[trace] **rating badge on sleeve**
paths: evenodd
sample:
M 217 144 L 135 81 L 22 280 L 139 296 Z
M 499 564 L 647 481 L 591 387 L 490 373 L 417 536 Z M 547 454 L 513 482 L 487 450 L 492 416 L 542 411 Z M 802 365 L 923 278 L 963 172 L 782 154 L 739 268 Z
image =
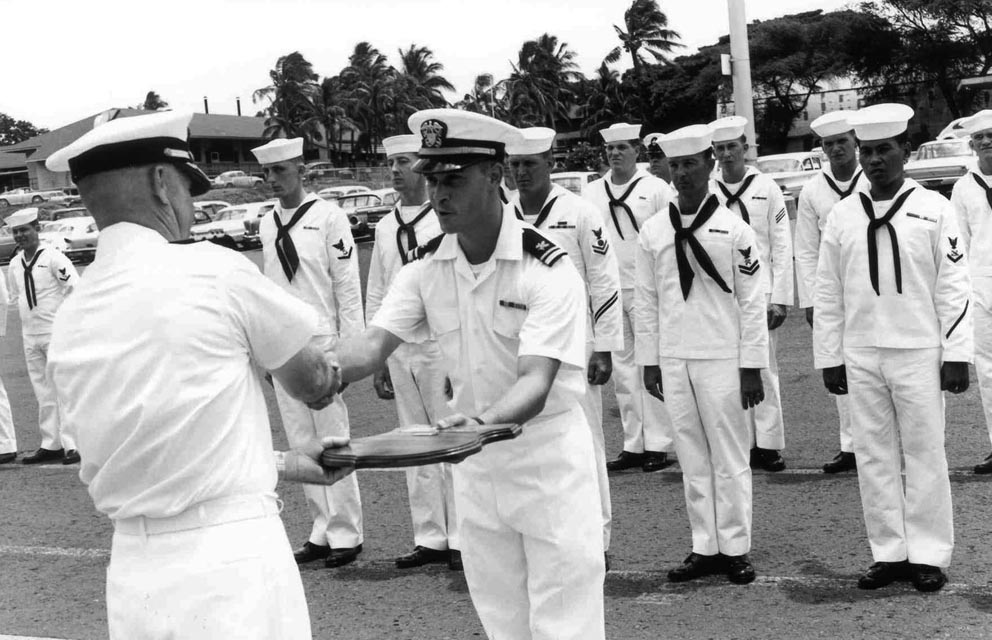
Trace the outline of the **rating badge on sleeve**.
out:
M 953 263 L 957 263 L 959 261 L 964 257 L 963 253 L 959 252 L 957 248 L 958 238 L 947 237 L 949 242 L 951 250 L 947 255 L 948 259 Z
M 752 260 L 750 253 L 751 254 L 752 247 L 738 250 L 744 259 L 744 264 L 737 266 L 740 272 L 745 275 L 752 276 L 758 271 L 760 265 L 757 260 Z

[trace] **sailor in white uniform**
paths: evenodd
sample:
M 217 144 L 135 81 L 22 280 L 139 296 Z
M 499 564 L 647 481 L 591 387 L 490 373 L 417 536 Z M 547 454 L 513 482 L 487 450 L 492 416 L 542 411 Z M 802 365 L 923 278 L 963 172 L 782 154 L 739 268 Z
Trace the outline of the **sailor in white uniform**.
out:
M 792 238 L 788 216 L 781 190 L 773 180 L 756 169 L 745 164 L 745 155 L 748 145 L 744 132 L 747 120 L 740 116 L 731 116 L 711 122 L 709 126 L 713 129 L 713 148 L 720 167 L 720 176 L 712 181 L 711 190 L 724 206 L 737 213 L 754 229 L 757 240 L 758 256 L 767 269 L 767 275 L 770 279 L 768 300 L 769 366 L 762 370 L 765 400 L 751 412 L 752 444 L 751 462 L 753 466 L 772 472 L 782 471 L 786 466 L 780 451 L 785 448 L 785 434 L 776 354 L 777 336 L 776 330 L 785 320 L 788 308 L 794 302 L 794 280 Z
M 16 437 L 8 395 L 1 379 L 0 382 L 0 464 L 12 463 L 17 458 L 17 446 Z M 7 314 L 9 302 L 9 294 L 5 278 L 0 273 L 0 337 L 5 337 L 7 328 Z
M 875 589 L 900 579 L 911 579 L 919 591 L 934 591 L 944 586 L 953 548 L 953 528 L 950 484 L 944 446 L 945 417 L 943 392 L 960 393 L 968 388 L 968 364 L 973 358 L 972 308 L 968 264 L 955 214 L 947 199 L 904 176 L 903 165 L 909 154 L 906 126 L 914 111 L 906 105 L 882 104 L 863 108 L 849 117 L 860 145 L 860 163 L 871 186 L 836 204 L 829 216 L 821 244 L 814 305 L 814 359 L 828 390 L 837 394 L 849 393 L 862 506 L 874 563 L 859 580 L 859 588 Z

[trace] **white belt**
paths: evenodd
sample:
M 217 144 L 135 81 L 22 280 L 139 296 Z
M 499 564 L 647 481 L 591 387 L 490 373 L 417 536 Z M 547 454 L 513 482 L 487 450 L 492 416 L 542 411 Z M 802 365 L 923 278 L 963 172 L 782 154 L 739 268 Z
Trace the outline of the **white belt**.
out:
M 162 518 L 141 516 L 113 520 L 116 533 L 146 536 L 183 531 L 280 514 L 282 503 L 272 494 L 251 494 L 219 498 L 199 503 L 176 515 Z

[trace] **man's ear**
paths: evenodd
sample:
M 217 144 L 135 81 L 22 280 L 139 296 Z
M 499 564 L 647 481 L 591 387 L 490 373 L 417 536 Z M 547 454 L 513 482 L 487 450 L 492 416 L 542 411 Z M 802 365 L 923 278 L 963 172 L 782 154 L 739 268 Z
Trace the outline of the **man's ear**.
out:
M 167 168 L 163 165 L 153 165 L 149 170 L 150 173 L 149 178 L 151 184 L 153 196 L 161 205 L 170 204 L 168 193 L 169 188 L 168 183 Z
M 902 144 L 904 155 L 904 164 L 910 160 L 912 152 L 911 151 L 910 143 L 907 141 Z
M 491 162 L 490 164 L 489 175 L 490 179 L 493 183 L 498 185 L 502 182 L 504 174 L 504 168 L 502 163 L 498 162 Z

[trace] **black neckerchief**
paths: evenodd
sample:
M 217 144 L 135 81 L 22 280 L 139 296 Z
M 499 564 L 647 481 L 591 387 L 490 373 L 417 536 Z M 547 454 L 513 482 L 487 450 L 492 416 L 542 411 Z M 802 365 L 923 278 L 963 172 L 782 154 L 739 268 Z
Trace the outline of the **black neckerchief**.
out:
M 976 173 L 971 173 L 975 181 L 984 191 L 990 208 L 992 208 L 992 188 L 988 187 L 984 181 Z
M 38 248 L 33 258 L 29 263 L 25 262 L 23 252 L 21 261 L 24 271 L 23 277 L 26 299 L 30 310 L 37 306 L 37 296 L 32 271 L 40 256 L 44 248 Z
M 427 215 L 432 209 L 430 202 L 423 204 L 412 221 L 408 223 L 404 223 L 400 214 L 400 205 L 398 202 L 394 210 L 394 214 L 398 225 L 396 236 L 396 240 L 398 251 L 403 265 L 408 263 L 407 252 L 418 247 L 415 229 L 415 225 Z M 404 249 L 402 239 L 405 234 L 407 242 L 407 249 Z
M 889 232 L 892 248 L 895 278 L 897 293 L 902 294 L 902 283 L 901 264 L 897 234 L 891 220 L 914 190 L 915 186 L 902 193 L 895 201 L 882 218 L 876 218 L 871 198 L 863 192 L 859 194 L 865 212 L 869 219 L 867 234 L 870 280 L 876 295 L 880 295 L 879 288 L 877 234 L 878 229 L 886 228 Z
M 675 203 L 670 203 L 669 212 L 670 219 L 675 231 L 675 250 L 680 284 L 684 300 L 688 298 L 695 275 L 688 260 L 685 249 L 684 243 L 688 244 L 697 262 L 706 274 L 710 276 L 720 287 L 724 292 L 732 292 L 720 275 L 705 249 L 693 233 L 703 226 L 712 216 L 719 205 L 717 198 L 711 194 L 703 204 L 696 217 L 688 228 L 683 228 L 680 213 Z
M 730 208 L 733 204 L 737 204 L 742 218 L 746 223 L 750 224 L 749 212 L 743 202 L 742 197 L 758 174 L 752 173 L 745 177 L 740 188 L 735 194 L 731 194 L 729 190 L 724 183 L 717 181 L 716 182 L 726 199 L 725 207 Z
M 842 200 L 853 193 L 858 181 L 862 174 L 861 170 L 858 170 L 853 176 L 847 190 L 841 190 L 835 181 L 831 179 L 831 177 L 824 172 L 823 175 L 828 185 L 835 193 L 839 195 Z
M 277 212 L 273 212 L 273 217 L 277 230 L 275 245 L 277 255 L 288 281 L 292 282 L 294 276 L 299 267 L 299 258 L 293 241 L 289 232 L 299 221 L 302 217 L 317 200 L 314 199 L 300 205 L 288 223 L 283 225 Z
M 536 219 L 533 223 L 534 227 L 539 228 L 546 220 L 557 200 L 557 196 L 547 202 L 541 209 Z M 525 220 L 524 216 L 521 210 L 515 205 L 514 208 L 517 219 L 521 220 Z
M 642 176 L 635 179 L 619 198 L 615 198 L 609 187 L 609 179 L 604 178 L 603 182 L 606 193 L 609 200 L 608 207 L 617 232 L 621 239 L 625 239 L 616 215 L 616 207 L 620 207 L 626 212 L 635 232 L 640 232 L 634 215 L 631 209 L 625 202 L 639 182 L 644 178 Z

